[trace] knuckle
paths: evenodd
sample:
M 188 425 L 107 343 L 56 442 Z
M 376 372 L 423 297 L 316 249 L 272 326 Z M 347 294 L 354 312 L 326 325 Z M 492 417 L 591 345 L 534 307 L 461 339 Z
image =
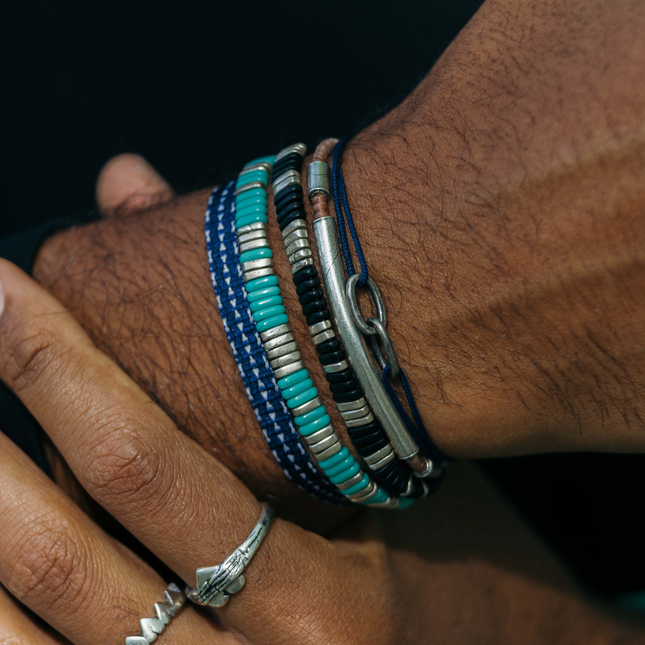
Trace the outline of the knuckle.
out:
M 22 527 L 12 552 L 7 559 L 10 564 L 7 587 L 20 600 L 33 608 L 50 610 L 56 607 L 59 611 L 62 605 L 68 605 L 76 603 L 82 595 L 87 579 L 87 561 L 83 551 L 70 535 L 66 526 L 51 526 L 49 521 L 41 519 L 37 522 L 33 522 L 27 527 Z
M 143 506 L 150 512 L 154 511 L 155 505 L 162 502 L 166 496 L 166 485 L 164 475 L 164 457 L 155 446 L 148 443 L 144 438 L 128 429 L 121 423 L 116 426 L 95 434 L 101 436 L 86 452 L 88 463 L 86 470 L 90 492 L 103 504 L 118 505 L 121 514 L 131 511 L 139 512 Z

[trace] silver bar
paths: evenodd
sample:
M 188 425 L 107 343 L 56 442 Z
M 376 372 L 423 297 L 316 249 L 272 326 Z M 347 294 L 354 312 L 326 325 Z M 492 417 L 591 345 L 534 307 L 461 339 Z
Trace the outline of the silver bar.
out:
M 334 434 L 333 425 L 329 424 L 321 429 L 303 438 L 309 446 L 314 444 Z
M 246 243 L 247 242 L 258 239 L 267 239 L 267 233 L 266 228 L 262 229 L 254 230 L 248 232 L 244 232 L 238 231 L 237 234 L 238 244 Z
M 347 428 L 358 427 L 372 423 L 375 418 L 374 414 L 370 411 L 368 415 L 357 419 L 344 419 L 344 423 Z
M 272 170 L 272 165 L 267 162 L 259 162 L 252 164 L 247 164 L 240 173 L 240 175 L 245 174 L 243 173 L 250 172 L 260 170 L 264 170 L 270 174 L 271 174 Z
M 307 168 L 308 184 L 308 197 L 310 201 L 315 194 L 323 194 L 329 199 L 331 194 L 330 191 L 330 169 L 327 163 L 320 161 L 312 161 Z
M 235 191 L 235 195 L 236 197 L 250 190 L 257 189 L 265 189 L 266 191 L 267 186 L 263 182 L 258 181 L 252 182 L 239 187 Z
M 252 232 L 261 230 L 266 232 L 266 223 L 262 222 L 255 222 L 245 226 L 237 230 L 238 238 L 242 235 Z
M 303 143 L 297 143 L 289 146 L 280 151 L 276 156 L 274 160 L 274 164 L 281 159 L 294 152 L 298 153 L 299 155 L 303 157 L 306 155 L 307 149 L 306 145 Z
M 261 338 L 264 344 L 265 342 L 275 339 L 285 334 L 290 334 L 291 331 L 288 323 L 285 323 L 266 331 L 261 333 Z
M 364 397 L 362 397 L 354 401 L 342 403 L 338 403 L 337 407 L 340 412 L 350 411 L 359 409 L 368 404 Z
M 345 370 L 349 367 L 347 361 L 343 359 L 342 361 L 323 366 L 325 373 L 333 373 Z
M 318 461 L 323 461 L 328 458 L 339 452 L 342 449 L 343 445 L 339 440 L 329 448 L 315 455 Z
M 283 367 L 274 370 L 274 374 L 276 379 L 278 380 L 305 368 L 304 363 L 300 360 L 297 361 Z
M 272 258 L 259 258 L 261 259 L 247 261 L 242 263 L 242 268 L 243 272 L 270 267 L 272 266 Z
M 263 343 L 265 349 L 269 354 L 273 350 L 284 345 L 289 344 L 294 340 L 292 335 L 289 331 L 285 333 Z
M 294 416 L 300 416 L 314 410 L 322 405 L 321 399 L 317 396 L 309 401 L 291 410 Z
M 388 445 L 374 453 L 364 458 L 364 460 L 367 464 L 371 466 L 391 454 L 394 454 L 392 447 L 388 443 Z
M 313 336 L 312 340 L 315 346 L 327 340 L 333 339 L 336 335 L 333 329 L 328 329 Z
M 274 198 L 284 189 L 291 185 L 300 184 L 300 176 L 295 177 L 290 175 L 273 184 L 273 188 Z M 294 173 L 298 174 L 297 171 L 289 171 Z
M 303 239 L 308 240 L 309 238 L 308 232 L 306 228 L 299 228 L 291 233 L 290 235 L 284 238 L 284 244 L 287 249 L 295 242 Z M 286 253 L 289 254 L 289 252 Z
M 381 460 L 373 464 L 369 464 L 369 468 L 374 471 L 378 471 L 384 467 L 396 458 L 396 453 L 392 449 L 389 454 Z
M 336 484 L 337 488 L 342 491 L 347 489 L 361 481 L 365 473 L 359 471 L 358 473 L 348 480 L 339 484 Z
M 290 364 L 301 360 L 301 353 L 298 351 L 294 351 L 290 353 L 282 356 L 281 356 L 270 361 L 271 367 L 275 370 L 282 368 Z
M 399 457 L 407 458 L 418 453 L 419 448 L 410 435 L 389 398 L 380 379 L 371 364 L 359 333 L 354 326 L 345 295 L 346 278 L 342 262 L 342 255 L 339 248 L 335 218 L 327 216 L 316 219 L 313 223 L 317 249 L 323 270 L 321 271 L 333 319 L 347 356 L 367 400 L 374 413 L 381 423 Z
M 310 244 L 307 236 L 303 238 L 297 239 L 287 246 L 285 241 L 286 252 L 287 256 L 291 257 L 295 255 L 299 250 L 305 249 L 310 250 Z M 297 259 L 302 259 L 301 257 Z
M 311 336 L 314 336 L 322 332 L 331 328 L 331 323 L 328 319 L 315 324 L 308 327 L 308 331 Z
M 378 491 L 378 485 L 372 480 L 365 489 L 347 497 L 358 503 L 366 501 L 370 499 L 376 495 Z
M 308 445 L 313 453 L 317 455 L 321 452 L 326 450 L 337 442 L 339 442 L 339 438 L 334 434 L 316 443 Z
M 341 412 L 341 415 L 344 421 L 347 421 L 364 418 L 371 413 L 371 409 L 366 402 L 365 405 L 360 408 Z
M 286 239 L 290 235 L 297 230 L 304 229 L 306 230 L 306 220 L 302 219 L 296 219 L 287 226 L 282 232 L 283 239 Z
M 270 349 L 265 345 L 265 349 L 267 350 L 268 356 L 271 361 L 280 357 L 297 351 L 298 347 L 295 342 L 289 342 L 275 346 Z
M 246 251 L 255 249 L 260 248 L 265 248 L 269 246 L 269 243 L 267 237 L 263 237 L 245 242 L 239 242 L 238 244 L 240 253 L 244 253 Z
M 310 257 L 299 261 L 295 263 L 291 267 L 291 274 L 293 275 L 303 268 L 309 266 L 313 265 L 313 259 Z
M 288 256 L 289 263 L 292 265 L 296 263 L 301 260 L 312 257 L 312 252 L 310 248 L 305 248 L 298 250 Z
M 263 269 L 252 270 L 244 273 L 243 275 L 245 282 L 248 282 L 255 279 L 272 275 L 274 275 L 274 271 L 272 267 L 262 268 Z

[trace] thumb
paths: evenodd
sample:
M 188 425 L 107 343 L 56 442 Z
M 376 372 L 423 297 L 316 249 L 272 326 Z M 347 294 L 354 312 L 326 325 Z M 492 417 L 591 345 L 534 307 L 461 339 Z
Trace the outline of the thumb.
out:
M 103 215 L 110 216 L 114 215 L 118 216 L 131 214 L 172 198 L 174 193 L 171 187 L 143 157 L 134 154 L 126 153 L 117 156 L 108 161 L 101 171 L 97 180 L 96 189 L 96 199 L 99 210 Z

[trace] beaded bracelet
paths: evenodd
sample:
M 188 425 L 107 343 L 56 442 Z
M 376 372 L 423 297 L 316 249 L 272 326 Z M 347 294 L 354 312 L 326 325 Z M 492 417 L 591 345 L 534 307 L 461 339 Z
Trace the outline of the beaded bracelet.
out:
M 279 153 L 273 171 L 274 200 L 278 224 L 282 232 L 286 254 L 292 267 L 301 267 L 291 274 L 303 313 L 332 394 L 356 451 L 362 456 L 376 480 L 393 495 L 402 495 L 413 498 L 421 497 L 427 492 L 423 482 L 412 478 L 412 473 L 406 465 L 398 459 L 379 422 L 375 417 L 347 361 L 343 347 L 338 339 L 330 321 L 330 316 L 318 271 L 313 264 L 304 209 L 303 194 L 300 184 L 300 168 L 304 160 L 304 144 L 297 144 L 284 149 Z M 328 187 L 320 176 L 317 190 L 329 194 Z
M 266 208 L 267 188 L 274 163 L 281 176 L 273 185 L 275 204 L 280 205 L 283 216 L 280 224 L 283 231 L 301 217 L 297 206 L 285 211 L 284 205 L 291 195 L 302 192 L 299 175 L 292 167 L 297 158 L 300 162 L 306 150 L 302 143 L 286 149 L 274 158 L 264 157 L 248 163 L 241 172 L 236 183 L 236 225 L 242 270 L 246 287 L 246 297 L 283 397 L 294 416 L 294 422 L 321 469 L 348 500 L 376 507 L 405 507 L 413 500 L 393 498 L 364 472 L 333 429 L 330 418 L 304 365 L 292 334 L 272 261 L 273 254 L 268 242 Z M 311 249 L 301 244 L 290 256 L 292 276 L 312 265 Z M 324 317 L 318 316 L 310 326 L 310 333 L 317 334 L 330 329 L 330 323 Z

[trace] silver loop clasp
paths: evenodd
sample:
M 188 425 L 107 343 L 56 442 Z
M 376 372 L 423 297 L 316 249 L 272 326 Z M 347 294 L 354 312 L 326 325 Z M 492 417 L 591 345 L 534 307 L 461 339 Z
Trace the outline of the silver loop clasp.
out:
M 374 329 L 375 334 L 370 337 L 370 341 L 373 353 L 377 360 L 382 371 L 388 364 L 391 369 L 390 374 L 391 378 L 397 378 L 400 372 L 399 363 L 388 334 L 383 324 L 377 319 L 372 317 L 366 322 Z M 379 339 L 383 347 L 383 351 L 379 345 Z
M 356 295 L 356 284 L 362 277 L 361 273 L 356 273 L 347 280 L 346 287 L 346 295 L 349 308 L 354 323 L 364 336 L 374 336 L 377 332 L 375 328 L 366 322 L 359 307 Z M 375 306 L 378 320 L 384 328 L 387 323 L 386 312 L 384 303 L 378 287 L 372 278 L 368 277 L 367 282 L 367 286 L 371 299 Z

